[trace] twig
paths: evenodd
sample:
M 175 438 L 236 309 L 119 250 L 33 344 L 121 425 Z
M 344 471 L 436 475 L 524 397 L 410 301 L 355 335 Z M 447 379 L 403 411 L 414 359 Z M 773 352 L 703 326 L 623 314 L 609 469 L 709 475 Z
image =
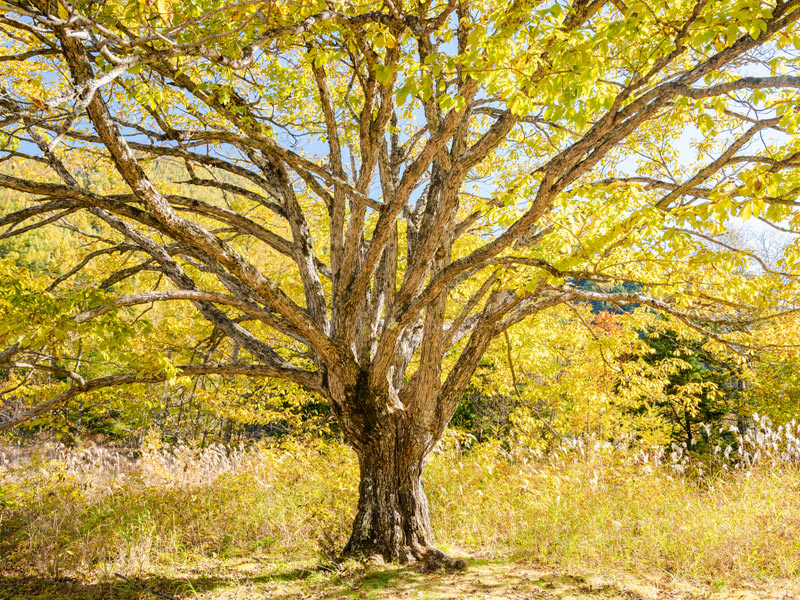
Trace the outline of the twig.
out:
M 505 337 L 507 358 L 508 364 L 512 379 L 512 384 L 515 392 L 521 404 L 526 405 L 519 390 L 517 377 L 512 358 L 510 338 L 507 329 L 503 332 Z M 553 435 L 559 439 L 563 439 L 562 435 L 543 417 L 536 407 L 531 405 L 529 407 L 537 416 L 551 433 Z

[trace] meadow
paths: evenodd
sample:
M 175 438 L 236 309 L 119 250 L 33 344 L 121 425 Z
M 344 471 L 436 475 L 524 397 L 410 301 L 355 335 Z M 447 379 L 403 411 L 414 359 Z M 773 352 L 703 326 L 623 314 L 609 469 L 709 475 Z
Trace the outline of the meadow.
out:
M 509 442 L 472 443 L 471 437 L 450 432 L 429 462 L 425 477 L 437 545 L 470 561 L 466 572 L 426 575 L 396 566 L 335 561 L 348 535 L 357 498 L 357 465 L 352 452 L 337 440 L 295 439 L 247 448 L 166 446 L 150 435 L 139 453 L 89 445 L 69 449 L 58 445 L 3 449 L 0 471 L 0 597 L 136 598 L 393 597 L 639 597 L 715 597 L 790 598 L 800 571 L 800 428 L 794 423 L 776 428 L 764 417 L 733 442 L 700 459 L 679 446 L 666 450 L 628 444 L 614 446 L 591 437 L 571 440 L 544 454 Z

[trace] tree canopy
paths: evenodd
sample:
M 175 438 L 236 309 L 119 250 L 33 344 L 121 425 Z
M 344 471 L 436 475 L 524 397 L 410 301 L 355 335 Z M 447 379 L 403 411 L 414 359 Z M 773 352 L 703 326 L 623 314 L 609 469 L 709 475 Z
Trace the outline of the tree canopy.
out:
M 0 18 L 2 162 L 0 186 L 12 192 L 0 218 L 5 239 L 45 226 L 69 224 L 73 260 L 44 287 L 18 271 L 5 273 L 1 364 L 23 372 L 44 369 L 63 378 L 62 391 L 1 425 L 3 430 L 91 390 L 205 375 L 237 375 L 284 380 L 326 398 L 359 458 L 362 476 L 359 509 L 348 551 L 408 560 L 434 556 L 421 477 L 424 458 L 439 440 L 492 341 L 523 321 L 575 302 L 595 302 L 661 313 L 715 341 L 744 349 L 764 322 L 794 309 L 800 246 L 788 242 L 779 260 L 770 263 L 726 235 L 737 219 L 794 234 L 800 223 L 796 197 L 800 187 L 797 88 L 800 0 L 502 2 L 492 0 L 392 1 L 378 3 L 169 0 L 150 2 L 38 1 L 6 1 Z M 141 319 L 141 308 L 175 303 L 182 308 Z M 143 340 L 161 334 L 160 353 Z

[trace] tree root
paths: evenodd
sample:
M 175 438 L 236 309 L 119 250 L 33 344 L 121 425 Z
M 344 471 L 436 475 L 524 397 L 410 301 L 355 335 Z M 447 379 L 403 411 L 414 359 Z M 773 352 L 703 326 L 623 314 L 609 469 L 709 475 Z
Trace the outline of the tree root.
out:
M 437 548 L 431 546 L 427 548 L 419 562 L 421 562 L 417 570 L 422 573 L 430 573 L 442 570 L 458 571 L 463 570 L 467 567 L 467 562 L 463 559 L 456 559 L 451 557 Z
M 439 549 L 433 546 L 416 544 L 411 547 L 406 547 L 404 552 L 399 554 L 399 558 L 387 559 L 385 555 L 372 548 L 370 552 L 364 552 L 356 553 L 351 550 L 344 552 L 336 562 L 340 563 L 348 559 L 355 559 L 367 567 L 382 567 L 387 564 L 392 563 L 406 564 L 410 566 L 415 566 L 417 571 L 423 573 L 431 573 L 444 570 L 453 571 L 464 570 L 467 566 L 467 562 L 463 559 L 459 559 L 451 557 Z

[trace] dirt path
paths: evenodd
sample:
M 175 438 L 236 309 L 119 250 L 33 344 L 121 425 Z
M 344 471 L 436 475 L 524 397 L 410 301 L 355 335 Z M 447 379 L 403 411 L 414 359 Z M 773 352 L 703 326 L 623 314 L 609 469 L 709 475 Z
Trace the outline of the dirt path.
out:
M 87 582 L 71 579 L 43 579 L 0 576 L 0 597 L 4 600 L 44 600 L 54 598 L 66 600 L 131 600 L 135 599 L 200 600 L 323 600 L 390 599 L 455 600 L 468 599 L 499 600 L 800 600 L 800 582 L 774 582 L 734 587 L 663 579 L 647 581 L 622 575 L 583 575 L 548 570 L 520 562 L 500 561 L 473 561 L 464 572 L 424 574 L 405 568 L 386 566 L 370 568 L 353 567 L 342 571 L 321 570 L 308 563 L 276 563 L 239 559 L 213 565 L 194 566 L 164 574 L 116 575 L 104 581 Z
M 555 600 L 609 600 L 613 599 L 636 600 L 800 600 L 800 582 L 772 583 L 768 585 L 733 588 L 671 581 L 655 581 L 647 582 L 623 576 L 585 576 L 541 569 L 521 563 L 494 561 L 474 563 L 464 572 L 423 574 L 408 569 L 386 568 L 366 572 L 359 576 L 338 582 L 328 581 L 326 586 L 312 590 L 315 586 L 309 584 L 290 590 L 285 583 L 274 588 L 272 598 L 351 598 L 376 599 L 415 598 L 429 600 L 456 600 L 461 599 L 502 600 L 532 599 Z

